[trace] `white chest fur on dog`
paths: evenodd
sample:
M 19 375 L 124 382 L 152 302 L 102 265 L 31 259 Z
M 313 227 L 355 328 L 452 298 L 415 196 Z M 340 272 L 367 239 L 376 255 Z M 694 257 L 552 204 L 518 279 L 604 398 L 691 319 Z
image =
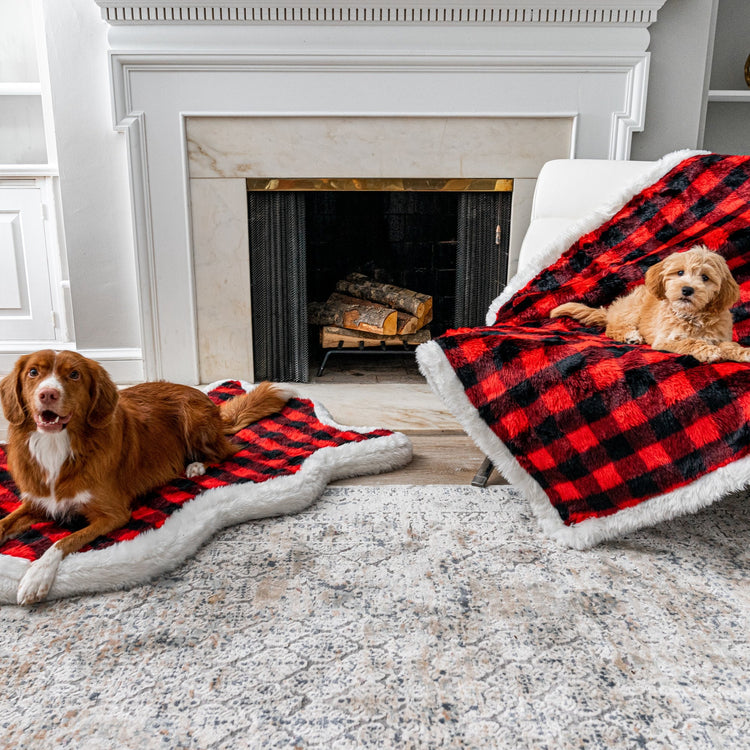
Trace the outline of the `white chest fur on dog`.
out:
M 46 473 L 46 480 L 52 489 L 63 464 L 72 454 L 69 435 L 66 430 L 56 433 L 45 433 L 38 430 L 29 436 L 28 445 L 31 455 L 38 463 Z
M 58 433 L 52 433 L 34 432 L 29 438 L 29 450 L 32 456 L 46 473 L 46 480 L 51 493 L 47 496 L 41 497 L 24 495 L 24 499 L 32 503 L 57 520 L 61 520 L 75 513 L 92 498 L 91 493 L 87 491 L 78 492 L 72 497 L 62 498 L 56 497 L 55 484 L 63 464 L 72 454 L 69 437 L 66 431 Z

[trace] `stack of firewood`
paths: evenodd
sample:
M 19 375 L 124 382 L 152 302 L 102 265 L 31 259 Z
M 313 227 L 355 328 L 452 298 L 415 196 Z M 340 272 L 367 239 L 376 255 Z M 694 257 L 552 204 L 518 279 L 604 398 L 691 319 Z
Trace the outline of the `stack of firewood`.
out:
M 425 327 L 432 319 L 432 296 L 389 284 L 381 283 L 359 273 L 353 273 L 336 283 L 336 290 L 325 303 L 311 303 L 308 309 L 308 322 L 321 327 L 321 344 L 323 348 L 377 346 L 383 342 L 387 345 L 418 344 L 430 339 L 429 329 Z

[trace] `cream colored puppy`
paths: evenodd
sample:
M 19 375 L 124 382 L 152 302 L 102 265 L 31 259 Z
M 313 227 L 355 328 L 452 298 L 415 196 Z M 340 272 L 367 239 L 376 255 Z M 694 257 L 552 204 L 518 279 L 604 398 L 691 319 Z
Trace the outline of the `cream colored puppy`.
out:
M 750 362 L 750 350 L 732 341 L 732 318 L 730 309 L 740 298 L 739 288 L 723 257 L 703 246 L 696 246 L 687 251 L 674 253 L 650 268 L 645 275 L 645 283 L 626 295 L 617 299 L 607 308 L 594 308 L 578 303 L 565 303 L 552 310 L 549 317 L 570 316 L 588 325 L 605 325 L 605 334 L 614 340 L 634 344 L 646 343 L 656 349 L 690 355 L 703 362 L 726 360 Z

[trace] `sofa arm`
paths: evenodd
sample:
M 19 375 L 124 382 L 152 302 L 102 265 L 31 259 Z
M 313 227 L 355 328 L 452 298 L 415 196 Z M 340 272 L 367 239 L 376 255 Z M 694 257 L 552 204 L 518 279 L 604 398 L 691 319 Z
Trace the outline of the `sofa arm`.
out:
M 523 268 L 552 242 L 574 224 L 621 194 L 624 188 L 654 167 L 654 161 L 631 161 L 575 159 L 549 161 L 543 165 L 538 177 L 533 199 L 530 224 L 521 246 L 518 263 L 519 270 Z

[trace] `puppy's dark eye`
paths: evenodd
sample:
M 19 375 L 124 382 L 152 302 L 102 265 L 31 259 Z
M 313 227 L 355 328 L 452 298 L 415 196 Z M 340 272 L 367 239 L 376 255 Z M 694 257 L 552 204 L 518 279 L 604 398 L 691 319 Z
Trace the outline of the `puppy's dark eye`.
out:
M 702 276 L 702 280 L 705 282 L 711 281 L 707 275 L 703 274 Z
M 678 276 L 682 276 L 684 275 L 684 271 L 683 270 L 679 270 L 677 273 Z
M 39 374 L 38 370 L 35 368 L 31 368 L 28 372 L 28 377 L 33 378 L 37 377 Z
M 80 373 L 76 370 L 74 370 L 69 373 L 69 379 L 74 380 L 79 380 L 80 378 Z

